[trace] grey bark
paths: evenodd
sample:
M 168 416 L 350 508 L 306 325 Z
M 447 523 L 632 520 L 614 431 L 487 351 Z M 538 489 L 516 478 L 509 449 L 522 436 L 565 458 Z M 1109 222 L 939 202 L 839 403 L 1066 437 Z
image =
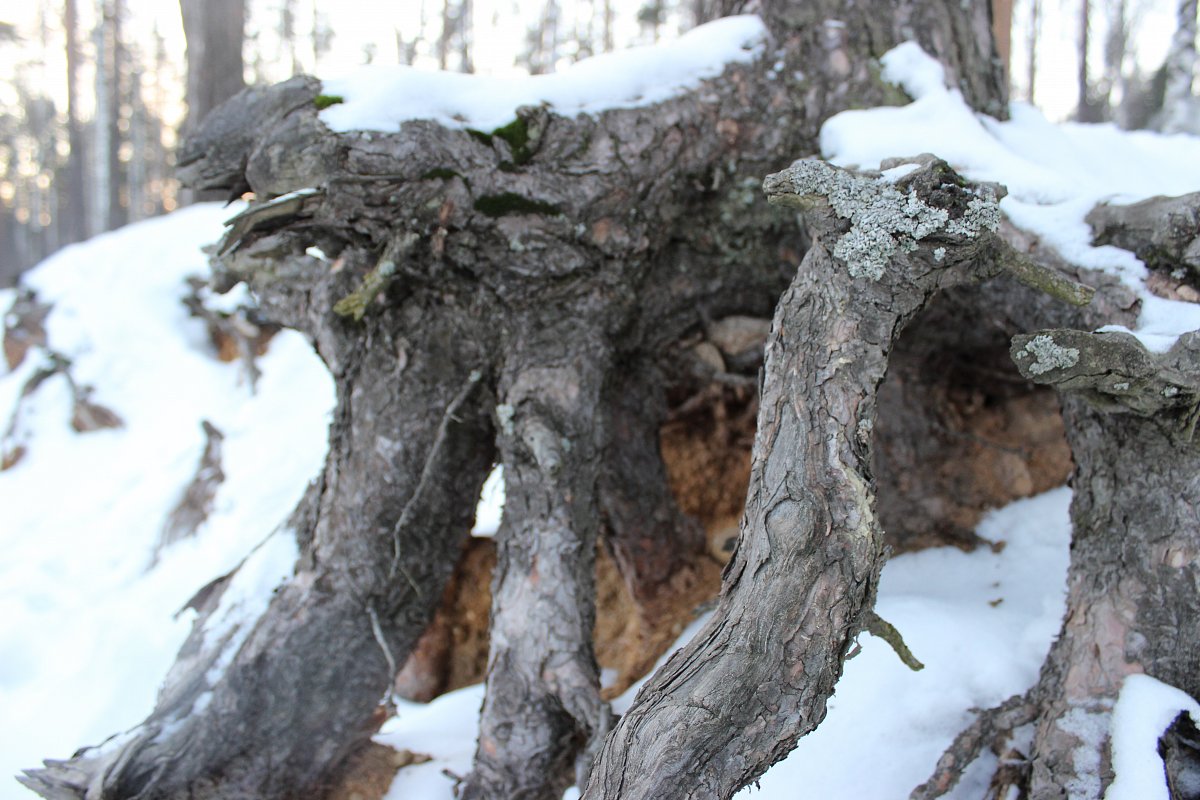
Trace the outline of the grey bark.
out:
M 651 617 L 655 612 L 656 601 L 667 591 L 670 577 L 705 549 L 704 534 L 697 522 L 681 513 L 671 494 L 659 446 L 659 431 L 668 414 L 660 374 L 653 361 L 621 358 L 623 368 L 614 375 L 604 399 L 608 446 L 598 479 L 601 514 L 606 534 L 605 541 L 632 597 Z
M 220 606 L 220 586 L 199 605 L 200 617 L 161 693 L 155 712 L 117 748 L 84 752 L 68 763 L 51 763 L 25 778 L 26 784 L 48 797 L 243 798 L 320 796 L 327 788 L 331 769 L 371 734 L 373 711 L 385 697 L 397 660 L 410 649 L 428 622 L 471 521 L 472 507 L 491 462 L 491 428 L 485 393 L 471 374 L 483 364 L 484 334 L 450 308 L 403 302 L 357 327 L 342 322 L 320 299 L 346 292 L 346 273 L 332 273 L 316 259 L 300 255 L 253 277 L 275 314 L 313 336 L 337 383 L 339 400 L 324 474 L 289 524 L 302 550 L 295 576 L 276 593 L 264 617 L 250 621 L 241 646 L 205 634 L 204 621 Z M 233 659 L 214 686 L 204 677 L 219 659 Z M 241 253 L 240 266 L 249 270 L 253 256 Z
M 901 329 L 939 289 L 983 276 L 994 267 L 999 213 L 991 189 L 945 191 L 956 179 L 943 162 L 930 161 L 888 193 L 877 185 L 815 162 L 802 162 L 764 182 L 768 195 L 809 207 L 807 219 L 815 240 L 777 308 L 768 345 L 750 489 L 738 547 L 726 571 L 721 598 L 710 622 L 654 676 L 608 739 L 584 798 L 729 797 L 787 754 L 798 738 L 818 725 L 854 639 L 868 624 L 884 552 L 883 534 L 874 516 L 870 463 L 876 391 L 885 374 L 889 349 Z M 897 214 L 910 186 L 924 203 L 934 203 L 951 221 L 915 220 L 919 233 L 881 263 L 854 248 L 861 236 L 905 237 L 897 230 L 865 229 L 844 220 L 852 213 L 833 199 L 850 197 L 882 215 Z
M 464 790 L 483 797 L 550 796 L 575 763 L 581 779 L 608 723 L 598 695 L 588 633 L 593 613 L 590 570 L 598 508 L 615 508 L 600 474 L 622 440 L 610 428 L 652 429 L 656 411 L 613 408 L 615 356 L 651 363 L 704 319 L 767 312 L 794 266 L 803 239 L 790 219 L 766 207 L 757 191 L 760 176 L 813 147 L 820 122 L 846 105 L 903 99 L 878 78 L 877 56 L 912 34 L 948 60 L 955 81 L 979 107 L 1002 109 L 986 3 L 845 7 L 829 2 L 767 7 L 773 49 L 761 63 L 732 67 L 696 92 L 650 107 L 566 119 L 543 109 L 521 109 L 508 133 L 475 135 L 416 120 L 392 134 L 330 133 L 312 104 L 319 84 L 304 78 L 240 94 L 211 116 L 184 148 L 180 171 L 197 189 L 253 190 L 260 201 L 233 221 L 217 256 L 219 286 L 247 279 L 271 319 L 307 333 L 335 376 L 339 397 L 326 472 L 292 522 L 302 551 L 295 575 L 229 654 L 196 628 L 151 717 L 122 744 L 29 773 L 29 785 L 53 797 L 284 797 L 320 795 L 345 755 L 369 735 L 376 706 L 432 614 L 495 450 L 510 470 L 510 498 L 496 579 L 495 630 L 479 757 Z M 880 559 L 878 531 L 858 505 L 823 512 L 861 532 L 846 553 L 809 541 L 829 569 L 815 592 L 850 574 L 855 592 L 833 610 L 840 624 L 823 629 L 803 654 L 795 640 L 788 657 L 826 671 L 797 698 L 794 682 L 759 694 L 743 673 L 729 673 L 742 699 L 774 708 L 822 708 L 850 636 L 865 624 Z M 864 355 L 866 372 L 829 392 L 854 392 L 881 380 L 892 332 L 924 302 L 909 291 L 891 317 L 858 320 L 868 339 L 843 345 Z M 756 524 L 768 531 L 818 512 L 806 498 L 763 506 L 781 492 L 783 449 L 762 473 Z M 797 734 L 771 731 L 776 740 L 765 756 L 739 752 L 718 780 L 724 793 L 780 755 Z M 842 437 L 844 469 L 864 470 L 866 429 Z M 677 746 L 691 764 L 713 749 L 701 727 Z M 647 464 L 646 486 L 661 487 L 661 471 L 640 442 L 624 463 Z M 692 785 L 668 781 L 663 764 L 641 776 L 677 797 Z M 649 720 L 673 708 L 650 693 L 633 716 Z M 626 559 L 626 579 L 636 586 L 658 568 Z M 790 386 L 772 386 L 772 414 L 784 414 Z M 233 662 L 213 686 L 202 676 L 219 657 Z M 198 604 L 205 615 L 219 607 L 220 583 Z M 531 639 L 527 620 L 549 624 L 553 637 Z M 920 280 L 930 289 L 952 281 L 936 268 Z M 664 530 L 678 532 L 669 503 L 660 500 Z M 823 486 L 835 502 L 864 488 Z M 893 287 L 888 280 L 867 291 L 881 301 Z M 306 254 L 315 243 L 333 263 Z M 731 754 L 751 742 L 725 740 Z M 779 54 L 792 69 L 771 69 Z M 869 400 L 853 411 L 870 418 Z M 735 665 L 727 652 L 713 666 Z
M 1035 693 L 1040 711 L 1032 758 L 1031 793 L 1032 798 L 1099 798 L 1111 780 L 1108 721 L 1124 675 L 1144 672 L 1195 696 L 1200 695 L 1200 646 L 1193 621 L 1200 612 L 1200 518 L 1195 510 L 1200 502 L 1200 452 L 1193 441 L 1200 391 L 1200 334 L 1189 334 L 1169 353 L 1156 359 L 1125 334 L 1040 333 L 1054 344 L 1047 358 L 1079 359 L 1035 374 L 1039 362 L 1028 351 L 1038 337 L 1014 340 L 1014 358 L 1024 374 L 1080 396 L 1068 399 L 1068 434 L 1076 461 L 1072 518 L 1075 528 L 1068 584 L 1068 612 L 1063 628 L 1048 657 Z M 1099 756 L 1099 775 L 1085 774 L 1086 761 L 1072 756 L 1080 746 Z
M 1200 192 L 1176 197 L 1158 197 L 1128 205 L 1100 204 L 1088 214 L 1086 220 L 1093 230 L 1095 245 L 1110 244 L 1133 252 L 1150 268 L 1159 269 L 1178 277 L 1188 277 L 1193 286 L 1200 284 Z
M 599 696 L 599 674 L 591 646 L 595 620 L 594 559 L 597 530 L 596 473 L 604 443 L 604 426 L 596 424 L 603 383 L 611 357 L 605 343 L 588 330 L 599 327 L 584 308 L 569 309 L 564 320 L 554 320 L 563 309 L 531 315 L 520 339 L 534 343 L 509 352 L 500 384 L 498 445 L 505 469 L 505 516 L 497 537 L 498 559 L 494 580 L 488 677 L 474 770 L 458 793 L 465 800 L 494 797 L 556 798 L 590 768 L 590 755 L 608 733 L 612 713 Z
M 1004 741 L 1016 726 L 1036 722 L 1033 752 L 1016 759 L 1023 772 L 1022 787 L 1033 800 L 1099 800 L 1112 779 L 1109 731 L 1112 710 L 1125 675 L 1143 672 L 1196 696 L 1200 691 L 1195 619 L 1200 612 L 1200 575 L 1195 564 L 1200 552 L 1200 480 L 1200 454 L 1194 436 L 1200 402 L 1200 332 L 1185 334 L 1168 353 L 1150 353 L 1132 335 L 1056 328 L 1013 338 L 1013 360 L 1026 379 L 1064 391 L 1064 418 L 1074 459 L 1072 518 L 1074 526 L 1065 621 L 1042 668 L 1039 681 L 1027 694 L 983 715 L 947 751 L 930 781 L 913 792 L 914 800 L 939 797 L 953 786 L 962 769 L 987 746 Z M 1085 316 L 1074 324 L 1090 330 L 1096 321 Z M 1109 317 L 1115 322 L 1132 310 L 1127 307 Z

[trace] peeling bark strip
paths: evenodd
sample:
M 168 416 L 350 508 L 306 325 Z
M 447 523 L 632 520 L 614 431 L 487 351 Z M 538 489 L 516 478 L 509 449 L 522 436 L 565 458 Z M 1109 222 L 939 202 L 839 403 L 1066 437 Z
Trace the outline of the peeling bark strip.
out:
M 996 267 L 998 211 L 994 191 L 967 185 L 941 161 L 925 157 L 918 169 L 894 185 L 862 178 L 820 162 L 802 161 L 764 181 L 764 188 L 774 202 L 803 207 L 815 240 L 778 307 L 766 349 L 765 374 L 749 495 L 738 548 L 727 569 L 720 602 L 709 624 L 652 678 L 607 741 L 584 798 L 728 798 L 783 757 L 820 722 L 853 640 L 868 625 L 884 553 L 882 533 L 874 517 L 870 453 L 876 391 L 884 376 L 890 347 L 902 329 L 939 289 L 989 276 Z

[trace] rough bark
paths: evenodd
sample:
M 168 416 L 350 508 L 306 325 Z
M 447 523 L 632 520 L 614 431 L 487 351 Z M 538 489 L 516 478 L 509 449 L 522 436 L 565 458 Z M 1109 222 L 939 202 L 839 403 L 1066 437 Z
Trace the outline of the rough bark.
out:
M 883 534 L 874 516 L 870 463 L 876 393 L 886 371 L 889 350 L 900 331 L 939 289 L 982 276 L 994 266 L 999 212 L 990 189 L 946 189 L 960 182 L 943 162 L 929 161 L 890 190 L 815 162 L 801 162 L 763 184 L 769 195 L 809 207 L 808 223 L 816 239 L 779 304 L 768 343 L 750 492 L 737 551 L 726 571 L 721 598 L 710 622 L 650 680 L 608 740 L 584 798 L 729 797 L 788 753 L 798 738 L 818 725 L 854 638 L 870 623 L 875 589 L 884 558 Z M 883 217 L 902 218 L 897 229 L 847 223 L 847 199 Z M 858 248 L 857 243 L 894 237 L 906 242 L 891 252 Z M 922 211 L 908 219 L 900 209 L 910 187 L 922 201 Z
M 509 352 L 500 385 L 498 444 L 506 473 L 505 516 L 497 536 L 498 560 L 495 576 L 488 676 L 474 770 L 458 793 L 465 800 L 494 797 L 556 798 L 590 768 L 588 755 L 609 731 L 611 713 L 599 695 L 598 670 L 593 653 L 595 548 L 597 531 L 596 477 L 605 431 L 595 423 L 609 357 L 607 345 L 590 334 L 587 316 L 567 313 L 567 321 L 551 325 L 529 337 L 536 345 Z M 584 745 L 577 771 L 571 770 L 579 745 Z
M 669 589 L 669 580 L 704 550 L 704 535 L 697 522 L 681 513 L 671 493 L 659 446 L 659 431 L 667 416 L 663 389 L 652 362 L 626 364 L 614 377 L 604 399 L 609 443 L 599 477 L 599 504 L 606 532 L 606 543 L 635 602 L 653 617 L 658 596 Z
M 271 320 L 307 332 L 337 380 L 339 398 L 324 477 L 292 521 L 302 551 L 295 576 L 236 640 L 207 641 L 202 619 L 220 609 L 221 582 L 199 603 L 203 615 L 151 717 L 125 741 L 28 775 L 31 786 L 52 797 L 285 797 L 318 795 L 341 759 L 369 735 L 376 708 L 439 600 L 496 445 L 509 471 L 509 504 L 495 584 L 494 639 L 477 769 L 463 788 L 478 797 L 550 796 L 574 762 L 582 775 L 607 726 L 590 650 L 591 574 L 597 508 L 605 507 L 602 454 L 623 446 L 613 429 L 646 430 L 658 423 L 654 403 L 642 411 L 613 403 L 615 358 L 653 363 L 687 332 L 731 314 L 766 314 L 805 243 L 789 219 L 767 208 L 757 190 L 761 175 L 814 148 L 820 122 L 846 106 L 904 99 L 880 80 L 877 56 L 913 34 L 949 63 L 952 78 L 976 107 L 1003 111 L 986 2 L 847 6 L 827 0 L 807 4 L 769 3 L 763 10 L 774 37 L 762 62 L 734 68 L 690 94 L 649 107 L 565 119 L 543 108 L 520 109 L 505 133 L 471 133 L 414 120 L 394 133 L 332 133 L 318 121 L 317 82 L 304 78 L 241 93 L 212 116 L 183 149 L 180 172 L 195 188 L 255 193 L 259 201 L 233 221 L 217 255 L 218 285 L 248 280 Z M 809 497 L 773 503 L 790 492 L 780 461 L 815 433 L 781 421 L 797 384 L 772 387 L 773 436 L 793 436 L 774 460 L 762 450 L 755 526 L 768 531 L 821 514 L 856 531 L 848 554 L 826 553 L 824 589 L 848 574 L 855 592 L 833 610 L 839 621 L 797 658 L 825 671 L 802 691 L 806 719 L 814 724 L 838 672 L 847 641 L 864 623 L 880 559 L 878 529 L 859 505 L 818 510 Z M 837 325 L 825 332 L 864 357 L 866 371 L 825 387 L 860 420 L 870 419 L 872 404 L 846 395 L 879 382 L 894 332 L 926 299 L 885 279 L 866 292 L 880 301 L 901 290 L 901 307 L 878 318 L 853 297 L 867 341 L 851 342 Z M 866 429 L 840 437 L 839 469 L 866 475 Z M 740 690 L 794 715 L 800 670 L 770 698 L 746 682 Z M 719 779 L 723 793 L 770 763 L 741 753 Z M 626 558 L 630 585 L 653 586 L 653 550 Z M 951 252 L 919 277 L 927 290 L 942 285 L 959 255 Z M 863 486 L 828 484 L 828 502 L 863 501 Z M 760 538 L 730 572 L 737 585 L 752 553 L 774 573 Z M 203 675 L 220 658 L 232 663 L 211 687 Z M 555 635 L 532 638 L 527 620 L 547 620 Z M 660 495 L 661 530 L 680 532 Z M 711 746 L 694 730 L 690 764 Z M 775 741 L 768 758 L 780 757 L 798 730 Z M 652 463 L 640 441 L 624 462 Z M 814 628 L 825 612 L 813 608 L 804 625 Z M 812 473 L 827 483 L 848 472 Z M 715 662 L 729 667 L 738 657 L 728 651 Z M 802 571 L 779 585 L 798 587 Z M 644 384 L 630 396 L 654 396 Z
M 1200 286 L 1200 192 L 1176 197 L 1158 197 L 1128 205 L 1100 204 L 1088 214 L 1086 220 L 1093 230 L 1095 245 L 1109 244 L 1134 252 L 1148 267 L 1166 272 L 1177 278 L 1187 278 L 1194 287 Z
M 1068 583 L 1068 610 L 1063 629 L 1048 656 L 1035 695 L 1040 711 L 1032 759 L 1031 792 L 1032 798 L 1099 798 L 1111 780 L 1108 739 L 1110 713 L 1125 675 L 1141 671 L 1194 695 L 1200 694 L 1200 646 L 1193 621 L 1200 612 L 1200 518 L 1195 511 L 1200 500 L 1200 453 L 1192 440 L 1200 388 L 1200 335 L 1190 334 L 1160 360 L 1123 334 L 1096 335 L 1054 332 L 1014 341 L 1014 355 L 1023 373 L 1085 397 L 1068 400 L 1068 434 L 1076 462 L 1072 516 L 1075 529 Z M 1050 340 L 1057 349 L 1037 348 L 1039 337 Z M 1031 349 L 1045 354 L 1036 361 Z
M 25 783 L 48 797 L 241 798 L 320 796 L 331 769 L 370 735 L 374 710 L 385 697 L 396 663 L 424 630 L 470 523 L 473 505 L 491 462 L 491 427 L 485 392 L 477 375 L 488 338 L 448 305 L 403 303 L 358 326 L 331 315 L 319 298 L 345 291 L 345 277 L 303 258 L 292 262 L 287 288 L 315 301 L 275 296 L 274 310 L 314 336 L 337 381 L 339 399 L 325 472 L 281 535 L 294 535 L 302 549 L 295 576 L 277 591 L 264 616 L 214 635 L 205 623 L 221 610 L 222 583 L 197 604 L 200 617 L 165 685 L 154 713 L 120 742 L 29 773 Z M 272 282 L 259 274 L 257 288 L 269 298 Z
M 1167 354 L 1150 353 L 1130 334 L 1054 329 L 1015 337 L 1010 353 L 1025 378 L 1064 391 L 1064 418 L 1074 460 L 1072 518 L 1074 526 L 1065 623 L 1044 664 L 1038 683 L 1024 696 L 985 714 L 952 745 L 930 781 L 913 792 L 914 800 L 942 796 L 983 747 L 1004 741 L 1018 725 L 1037 723 L 1032 752 L 1020 757 L 1023 788 L 1033 800 L 1098 800 L 1112 780 L 1109 734 L 1111 712 L 1125 676 L 1143 672 L 1196 696 L 1199 691 L 1195 618 L 1200 612 L 1200 579 L 1195 562 L 1200 553 L 1200 480 L 1200 453 L 1193 438 L 1200 406 L 1200 333 L 1185 334 Z

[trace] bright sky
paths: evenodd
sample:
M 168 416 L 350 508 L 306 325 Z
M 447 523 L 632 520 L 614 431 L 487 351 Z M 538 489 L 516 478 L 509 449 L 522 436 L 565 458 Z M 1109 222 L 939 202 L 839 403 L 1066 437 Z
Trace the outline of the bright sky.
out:
M 310 34 L 314 8 L 329 19 L 335 32 L 331 50 L 316 69 L 323 76 L 339 75 L 364 62 L 364 51 L 373 47 L 377 64 L 396 62 L 396 30 L 410 39 L 419 24 L 423 4 L 432 18 L 439 0 L 405 0 L 389 3 L 336 3 L 331 0 L 297 0 L 298 58 L 304 71 L 314 71 Z M 1076 106 L 1078 21 L 1080 0 L 1042 0 L 1042 22 L 1038 53 L 1037 103 L 1052 120 L 1066 118 Z M 479 73 L 498 75 L 517 72 L 513 61 L 524 44 L 526 29 L 536 22 L 544 0 L 474 0 L 474 59 Z M 1137 58 L 1144 72 L 1152 71 L 1162 63 L 1174 26 L 1171 0 L 1132 0 Z M 182 65 L 183 39 L 177 3 L 164 0 L 127 0 L 134 41 L 149 43 L 155 28 L 168 40 L 168 50 Z M 252 11 L 247 33 L 259 32 L 259 42 L 273 80 L 287 77 L 273 30 L 280 5 L 279 0 L 251 0 Z M 1027 96 L 1025 81 L 1028 59 L 1027 34 L 1031 0 L 1014 0 L 1013 75 L 1015 99 Z M 36 43 L 37 3 L 29 0 L 0 0 L 0 20 L 15 22 L 32 43 Z M 636 42 L 640 32 L 635 17 L 640 0 L 613 0 L 617 15 L 617 44 Z M 1092 73 L 1100 73 L 1107 22 L 1104 0 L 1092 0 Z M 53 93 L 64 100 L 61 34 L 55 31 L 50 44 L 54 57 L 40 81 L 49 84 Z M 601 0 L 560 0 L 563 20 L 590 19 L 602 6 Z M 9 85 L 17 56 L 16 48 L 0 48 L 0 102 L 14 99 Z M 92 3 L 80 0 L 81 22 L 85 29 L 93 23 Z M 51 23 L 57 25 L 60 3 L 50 5 Z M 427 29 L 434 36 L 438 24 L 435 18 Z M 425 66 L 434 66 L 427 57 Z

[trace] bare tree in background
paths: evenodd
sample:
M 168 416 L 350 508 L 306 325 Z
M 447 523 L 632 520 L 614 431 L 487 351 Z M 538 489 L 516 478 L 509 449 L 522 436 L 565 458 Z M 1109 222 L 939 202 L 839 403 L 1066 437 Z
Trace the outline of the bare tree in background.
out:
M 1102 111 L 1094 97 L 1089 68 L 1089 57 L 1091 29 L 1091 0 L 1080 0 L 1080 15 L 1078 83 L 1079 98 L 1075 117 L 1078 122 L 1099 122 L 1102 118 Z
M 186 47 L 186 100 L 188 111 L 180 136 L 193 132 L 212 109 L 245 88 L 243 50 L 245 36 L 246 0 L 180 0 Z M 197 194 L 194 199 L 218 199 L 215 195 Z
M 444 0 L 442 15 L 442 27 L 436 45 L 437 56 L 439 69 L 445 70 L 450 69 L 452 54 L 457 56 L 457 71 L 470 73 L 474 71 L 473 57 L 471 52 L 472 36 L 472 20 L 473 12 L 471 0 Z
M 1192 92 L 1197 56 L 1196 49 L 1198 0 L 1177 0 L 1177 26 L 1165 64 L 1166 81 L 1162 130 L 1166 132 L 1178 132 L 1184 130 L 1188 122 L 1189 113 L 1194 103 Z
M 1109 116 L 1120 116 L 1114 104 L 1114 92 L 1118 101 L 1125 96 L 1125 65 L 1127 60 L 1130 35 L 1127 0 L 1110 0 L 1108 9 L 1109 18 L 1104 50 L 1104 70 L 1098 94 Z
M 68 241 L 81 241 L 87 237 L 87 208 L 85 184 L 86 153 L 79 109 L 79 80 L 80 64 L 78 8 L 76 0 L 65 0 L 63 22 L 66 39 L 67 93 L 68 98 L 67 113 L 68 138 L 70 149 L 67 176 L 66 201 L 62 230 Z
M 1037 50 L 1040 33 L 1040 24 L 1041 0 L 1030 0 L 1030 17 L 1028 33 L 1028 65 L 1027 78 L 1028 92 L 1027 99 L 1031 105 L 1035 103 L 1035 91 L 1037 72 Z

